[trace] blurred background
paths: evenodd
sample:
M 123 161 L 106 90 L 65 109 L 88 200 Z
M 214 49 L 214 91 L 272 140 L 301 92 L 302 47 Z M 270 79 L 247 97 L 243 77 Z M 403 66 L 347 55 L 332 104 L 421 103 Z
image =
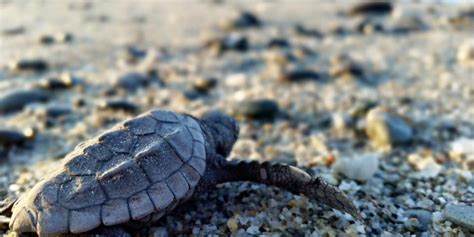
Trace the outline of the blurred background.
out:
M 240 137 L 230 158 L 289 163 L 319 175 L 348 194 L 360 209 L 366 223 L 356 222 L 348 216 L 301 197 L 274 188 L 245 183 L 224 185 L 213 193 L 199 195 L 195 201 L 162 219 L 150 232 L 189 235 L 252 235 L 309 236 L 414 234 L 422 236 L 468 236 L 474 233 L 474 58 L 474 2 L 470 1 L 302 1 L 152 1 L 58 1 L 0 0 L 0 197 L 17 196 L 29 189 L 38 179 L 59 165 L 58 161 L 81 142 L 91 138 L 118 122 L 154 108 L 163 108 L 198 116 L 211 109 L 219 109 L 237 118 L 241 127 Z M 7 234 L 7 219 L 0 219 L 0 230 Z

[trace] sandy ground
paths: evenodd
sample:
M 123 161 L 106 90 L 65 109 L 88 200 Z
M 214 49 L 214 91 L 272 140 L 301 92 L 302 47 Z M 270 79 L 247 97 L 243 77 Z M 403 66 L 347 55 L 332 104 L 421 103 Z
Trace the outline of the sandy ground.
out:
M 468 142 L 460 153 L 452 146 L 461 139 L 473 140 L 474 133 L 474 66 L 457 58 L 459 47 L 472 37 L 474 19 L 459 28 L 448 21 L 473 3 L 412 3 L 396 2 L 390 14 L 376 18 L 383 26 L 383 32 L 358 32 L 357 26 L 366 15 L 349 17 L 344 13 L 357 2 L 264 1 L 256 3 L 249 1 L 100 1 L 93 2 L 39 1 L 12 1 L 2 0 L 0 7 L 0 96 L 19 88 L 31 88 L 41 80 L 66 72 L 80 79 L 81 84 L 68 89 L 51 91 L 47 103 L 31 103 L 18 111 L 0 114 L 0 128 L 21 130 L 33 127 L 37 135 L 25 145 L 2 145 L 0 152 L 0 192 L 2 196 L 23 193 L 79 143 L 110 127 L 117 122 L 153 108 L 164 108 L 199 115 L 214 107 L 237 116 L 241 127 L 241 135 L 230 157 L 263 161 L 269 160 L 293 164 L 320 175 L 347 193 L 361 210 L 365 222 L 356 222 L 349 216 L 318 204 L 306 198 L 261 185 L 249 184 L 225 184 L 213 193 L 197 195 L 196 200 L 162 219 L 151 232 L 168 232 L 172 235 L 253 235 L 264 234 L 280 236 L 390 235 L 469 236 L 474 230 L 445 218 L 446 205 L 463 203 L 471 207 L 474 200 L 473 155 L 465 152 Z M 366 111 L 361 116 L 352 113 L 357 106 L 372 101 L 403 119 L 414 132 L 408 145 L 379 146 L 365 132 L 367 126 Z M 263 23 L 261 27 L 233 30 L 248 40 L 248 50 L 243 52 L 228 50 L 217 56 L 204 46 L 206 39 L 229 35 L 218 25 L 243 10 L 252 11 Z M 107 93 L 117 82 L 119 76 L 131 71 L 145 72 L 155 68 L 163 85 L 155 81 L 134 91 L 127 90 L 115 94 Z M 268 121 L 249 119 L 235 110 L 242 102 L 251 99 L 271 99 L 279 105 L 279 113 Z M 331 58 L 344 53 L 363 68 L 364 76 L 349 77 L 331 74 Z M 13 71 L 8 65 L 12 60 L 42 58 L 48 62 L 50 68 L 41 72 Z M 286 82 L 277 80 L 279 72 L 296 68 L 312 70 L 320 74 L 323 79 Z M 196 78 L 217 78 L 217 86 L 204 95 L 189 96 L 192 83 Z M 127 99 L 139 108 L 132 111 L 102 109 L 97 104 L 106 99 Z M 69 32 L 73 37 L 71 42 L 46 45 L 38 43 L 39 36 Z M 135 63 L 125 62 L 123 52 L 130 45 L 147 51 L 145 59 L 138 56 Z M 356 178 L 338 161 L 351 160 L 362 163 L 363 179 Z M 321 32 L 322 38 L 294 33 L 296 23 Z M 67 108 L 70 112 L 53 119 L 41 113 L 42 109 Z M 284 38 L 290 43 L 289 47 L 271 49 L 266 46 L 273 38 Z M 393 29 L 407 25 L 413 29 L 408 33 L 393 33 Z M 371 158 L 358 160 L 354 157 L 376 156 L 376 165 Z M 13 30 L 22 31 L 18 34 L 4 33 Z

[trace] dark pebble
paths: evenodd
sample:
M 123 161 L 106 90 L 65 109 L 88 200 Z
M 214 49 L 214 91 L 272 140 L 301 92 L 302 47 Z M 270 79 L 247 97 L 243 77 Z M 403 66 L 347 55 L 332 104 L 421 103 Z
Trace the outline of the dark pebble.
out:
M 146 56 L 146 50 L 141 49 L 137 47 L 130 45 L 129 45 L 122 51 L 120 57 L 128 63 L 135 63 L 142 59 Z
M 308 80 L 316 80 L 321 78 L 321 74 L 312 70 L 307 70 L 295 69 L 297 70 L 293 70 L 285 72 L 277 78 L 281 81 L 292 82 L 296 82 Z
M 42 102 L 47 101 L 50 97 L 50 93 L 44 90 L 38 89 L 21 89 L 17 90 L 11 91 L 0 96 L 0 113 L 6 113 L 15 112 L 23 109 L 27 105 L 31 103 L 38 102 Z
M 429 211 L 424 210 L 420 209 L 412 209 L 414 210 L 409 210 L 405 211 L 405 215 L 408 219 L 405 225 L 409 230 L 416 231 L 427 231 L 432 222 L 432 213 Z
M 43 71 L 47 69 L 48 69 L 48 64 L 45 60 L 41 59 L 23 59 L 10 63 L 9 66 L 10 70 L 19 71 Z
M 16 145 L 20 145 L 33 138 L 34 136 L 34 132 L 32 129 L 28 129 L 24 131 L 20 131 L 15 129 L 1 128 L 0 129 L 0 144 L 5 146 Z
M 13 27 L 5 29 L 2 31 L 2 35 L 9 36 L 19 35 L 24 33 L 25 32 L 25 28 L 22 26 L 15 26 L 17 27 Z
M 119 77 L 117 82 L 116 87 L 123 89 L 127 91 L 135 91 L 140 88 L 148 85 L 150 81 L 150 78 L 143 74 L 136 72 L 129 72 Z
M 80 79 L 70 74 L 63 74 L 57 77 L 52 77 L 45 79 L 41 80 L 38 85 L 38 87 L 45 89 L 55 90 L 58 89 L 67 89 L 79 84 L 82 82 Z
M 384 26 L 379 22 L 373 19 L 369 18 L 366 18 L 362 20 L 357 24 L 356 25 L 356 31 L 363 34 L 370 34 L 384 31 Z
M 334 57 L 330 60 L 330 64 L 329 75 L 333 77 L 340 77 L 349 76 L 360 77 L 364 76 L 364 71 L 361 65 L 360 65 L 354 61 L 347 55 L 343 54 L 344 55 L 338 55 Z
M 294 26 L 293 31 L 297 34 L 303 36 L 319 38 L 322 38 L 324 35 L 319 31 L 315 29 L 311 29 L 307 28 L 303 25 L 302 24 L 298 24 Z
M 460 11 L 457 15 L 450 18 L 449 19 L 449 23 L 456 27 L 466 27 L 469 29 L 474 29 L 474 7 L 468 9 Z
M 65 32 L 61 32 L 54 35 L 43 35 L 38 38 L 38 42 L 42 44 L 48 45 L 58 43 L 67 43 L 72 41 L 73 40 L 73 36 L 71 33 Z
M 240 115 L 250 118 L 261 119 L 270 119 L 274 118 L 277 114 L 279 110 L 278 104 L 274 100 L 268 99 L 258 99 L 256 100 L 248 100 L 241 103 L 237 105 L 236 112 Z
M 244 35 L 237 33 L 233 33 L 223 38 L 214 38 L 209 40 L 205 42 L 205 47 L 215 53 L 219 54 L 229 50 L 242 51 L 246 51 L 248 48 L 248 44 L 249 44 L 247 39 Z
M 201 93 L 207 93 L 213 88 L 217 85 L 217 80 L 218 79 L 210 77 L 212 78 L 198 78 L 192 81 L 192 88 L 197 91 Z
M 39 43 L 47 45 L 52 44 L 56 41 L 55 40 L 53 36 L 49 35 L 43 35 L 39 37 L 38 40 Z
M 203 94 L 195 90 L 191 89 L 189 90 L 187 90 L 183 92 L 184 97 L 188 100 L 195 100 L 199 98 L 199 97 L 203 95 Z
M 236 18 L 225 21 L 221 24 L 221 27 L 226 30 L 236 29 L 240 29 L 253 27 L 257 27 L 261 25 L 261 20 L 254 14 L 250 12 L 244 11 L 242 12 L 240 12 L 240 13 Z
M 40 114 L 46 117 L 51 118 L 57 118 L 71 113 L 72 111 L 71 107 L 63 106 L 55 105 L 57 106 L 49 106 L 45 108 L 41 108 L 39 111 Z
M 365 2 L 362 2 L 355 5 L 350 8 L 348 12 L 348 15 L 352 16 L 361 15 L 383 15 L 391 13 L 391 12 L 393 8 L 392 3 L 387 1 L 369 1 Z
M 280 38 L 274 38 L 269 41 L 267 45 L 268 48 L 278 47 L 285 48 L 290 46 L 290 44 L 286 39 Z
M 102 109 L 115 110 L 119 110 L 133 113 L 138 111 L 139 110 L 139 106 L 132 102 L 124 99 L 113 99 L 109 100 L 101 101 L 98 105 L 99 108 Z
M 244 35 L 235 33 L 233 34 L 231 34 L 223 39 L 222 41 L 223 49 L 226 50 L 231 50 L 244 51 L 248 49 L 248 41 L 246 37 Z

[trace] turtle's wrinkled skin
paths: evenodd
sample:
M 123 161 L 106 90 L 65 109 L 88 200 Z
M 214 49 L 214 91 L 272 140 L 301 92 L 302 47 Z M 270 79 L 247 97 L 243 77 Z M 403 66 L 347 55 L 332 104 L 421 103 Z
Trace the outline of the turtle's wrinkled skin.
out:
M 131 223 L 153 223 L 197 192 L 209 190 L 219 183 L 238 181 L 251 181 L 276 186 L 308 197 L 358 217 L 358 211 L 348 198 L 318 177 L 314 177 L 295 167 L 277 164 L 225 160 L 238 137 L 239 129 L 235 120 L 219 112 L 211 112 L 198 119 L 188 115 L 162 110 L 154 110 L 119 124 L 101 135 L 78 146 L 65 157 L 63 167 L 45 178 L 17 200 L 13 207 L 10 228 L 17 233 L 33 232 L 42 235 L 69 233 L 83 233 L 100 227 Z

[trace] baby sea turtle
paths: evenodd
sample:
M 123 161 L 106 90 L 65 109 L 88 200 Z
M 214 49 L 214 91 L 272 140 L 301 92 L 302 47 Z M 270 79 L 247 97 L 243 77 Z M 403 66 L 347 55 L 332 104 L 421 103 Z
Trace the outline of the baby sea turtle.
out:
M 178 205 L 190 198 L 192 194 L 206 191 L 221 183 L 237 181 L 251 181 L 279 187 L 297 194 L 301 194 L 334 208 L 348 213 L 355 217 L 359 217 L 359 212 L 349 199 L 337 189 L 329 185 L 319 177 L 312 177 L 303 170 L 289 165 L 240 161 L 226 159 L 239 135 L 239 127 L 234 119 L 218 111 L 209 112 L 199 119 L 190 115 L 161 110 L 153 110 L 134 118 L 121 123 L 93 139 L 79 145 L 65 157 L 62 168 L 44 178 L 29 191 L 20 197 L 13 206 L 10 228 L 17 233 L 35 232 L 40 235 L 67 233 L 82 233 L 98 228 L 123 224 L 149 224 L 155 222 Z

